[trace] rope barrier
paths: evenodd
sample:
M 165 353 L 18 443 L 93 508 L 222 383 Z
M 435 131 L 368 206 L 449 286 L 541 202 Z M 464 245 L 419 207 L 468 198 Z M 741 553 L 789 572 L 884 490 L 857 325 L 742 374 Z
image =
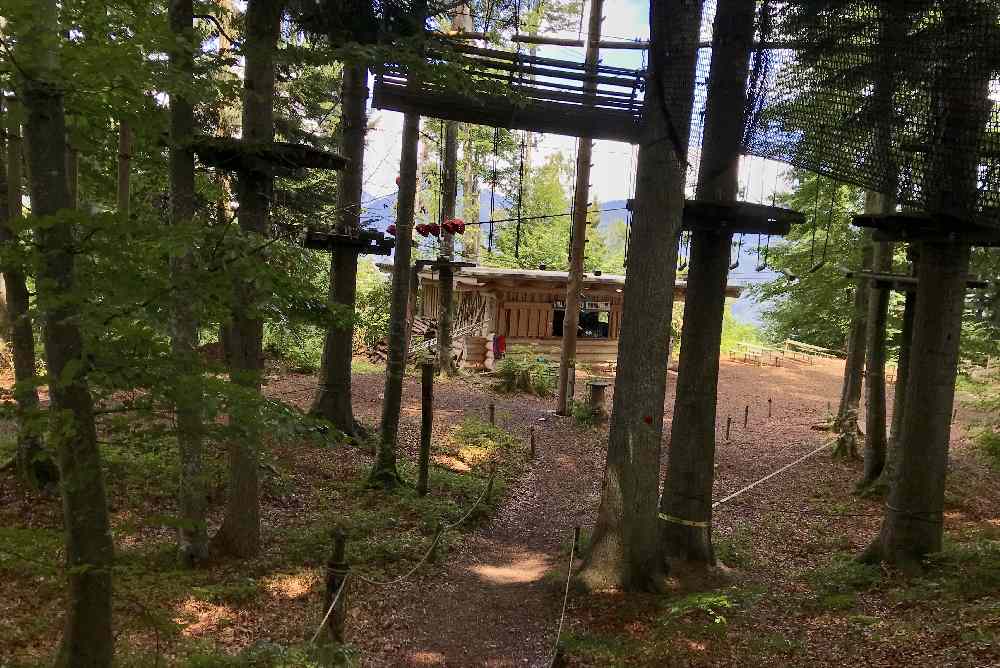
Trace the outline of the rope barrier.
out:
M 568 564 L 566 581 L 564 591 L 564 601 L 563 599 L 561 614 L 557 629 L 557 633 L 552 653 L 552 657 L 548 665 L 551 668 L 554 666 L 559 654 L 559 645 L 564 624 L 565 617 L 572 574 L 572 568 L 575 555 L 576 542 L 574 541 L 572 545 Z
M 737 497 L 802 462 L 834 444 L 837 441 L 830 441 L 766 476 L 742 488 L 731 494 L 726 496 L 712 504 L 713 509 Z

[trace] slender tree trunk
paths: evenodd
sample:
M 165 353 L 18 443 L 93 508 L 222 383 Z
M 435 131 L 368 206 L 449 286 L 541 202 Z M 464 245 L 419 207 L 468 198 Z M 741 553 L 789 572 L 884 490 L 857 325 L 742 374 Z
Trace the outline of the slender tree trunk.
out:
M 463 238 L 463 251 L 465 260 L 478 263 L 482 230 L 478 224 L 480 219 L 480 197 L 475 168 L 474 142 L 470 132 L 464 147 L 463 214 L 465 221 L 468 225 Z
M 30 313 L 30 298 L 24 273 L 13 263 L 3 267 L 2 273 L 6 294 L 7 331 L 3 334 L 10 344 L 13 360 L 15 385 L 13 393 L 17 406 L 17 429 L 16 469 L 22 481 L 37 490 L 58 479 L 58 468 L 43 448 L 38 395 L 35 385 L 37 378 L 34 335 Z M 21 128 L 17 118 L 20 112 L 14 98 L 8 98 L 6 126 L 6 163 L 0 160 L 0 219 L 0 244 L 11 249 L 18 242 L 11 222 L 22 217 Z
M 868 303 L 870 292 L 869 281 L 858 278 L 855 290 L 850 332 L 847 344 L 847 355 L 840 404 L 832 427 L 838 438 L 833 453 L 837 457 L 858 458 L 857 447 L 861 436 L 858 424 L 858 414 L 863 382 L 867 325 Z M 861 271 L 868 271 L 871 267 L 873 251 L 869 231 L 862 234 L 863 253 Z
M 583 271 L 586 247 L 589 195 L 593 142 L 587 135 L 578 138 L 576 161 L 571 240 L 563 322 L 557 392 L 557 415 L 568 415 L 575 387 L 576 353 L 580 309 L 579 300 L 583 285 Z M 595 72 L 599 59 L 599 44 L 603 19 L 603 0 L 591 0 L 585 64 L 590 72 Z M 598 86 L 595 81 L 584 82 L 584 93 L 594 94 Z
M 711 541 L 712 491 L 714 472 L 718 371 L 732 234 L 713 231 L 696 231 L 692 234 L 690 259 L 667 472 L 660 504 L 661 532 L 665 555 L 700 564 L 711 565 L 716 561 Z M 744 98 L 754 31 L 755 0 L 719 0 L 713 33 L 713 56 L 710 74 L 697 197 L 706 201 L 731 202 L 737 200 L 739 163 L 746 106 L 738 102 Z
M 864 489 L 871 485 L 879 478 L 885 465 L 887 448 L 886 433 L 886 385 L 885 378 L 886 344 L 885 337 L 890 291 L 872 284 L 870 290 L 866 344 L 866 406 L 864 456 L 864 474 L 858 489 Z M 890 273 L 892 268 L 893 243 L 877 242 L 874 247 L 873 268 L 875 272 Z
M 370 476 L 370 484 L 391 489 L 401 482 L 396 463 L 396 450 L 402 395 L 402 387 L 408 350 L 407 317 L 411 278 L 411 251 L 417 184 L 417 157 L 419 142 L 420 116 L 409 112 L 404 117 L 399 175 L 399 187 L 397 204 L 396 241 L 392 279 L 389 332 L 389 345 L 379 439 L 374 467 Z
M 254 556 L 260 548 L 260 509 L 258 463 L 261 435 L 256 406 L 237 403 L 230 415 L 230 422 L 240 430 L 242 436 L 230 444 L 230 473 L 226 510 L 222 526 L 213 541 L 213 547 L 226 554 L 243 557 Z M 246 11 L 245 64 L 243 106 L 243 138 L 249 145 L 273 142 L 273 101 L 275 90 L 275 57 L 284 3 L 273 0 L 249 0 Z M 252 280 L 240 278 L 236 281 L 231 335 L 232 355 L 230 376 L 233 382 L 256 392 L 260 390 L 263 373 L 263 320 L 253 308 L 261 297 Z M 239 227 L 245 234 L 263 238 L 268 232 L 270 195 L 273 189 L 273 178 L 270 174 L 246 170 L 238 175 Z
M 231 203 L 232 199 L 232 184 L 230 175 L 220 171 L 216 176 L 219 192 L 219 197 L 216 203 L 216 223 L 221 229 L 230 224 L 233 214 Z M 240 130 L 237 109 L 226 101 L 221 100 L 219 110 L 218 135 L 224 137 L 237 136 Z M 227 319 L 219 323 L 218 337 L 222 360 L 227 368 L 231 363 L 231 321 Z M 233 18 L 235 11 L 232 0 L 219 0 L 220 20 L 226 28 L 226 33 L 232 35 L 235 28 Z M 234 46 L 224 34 L 218 36 L 218 55 L 220 60 L 228 57 Z M 219 77 L 224 80 L 236 76 L 230 67 L 219 70 Z
M 38 277 L 38 301 L 43 320 L 46 358 L 50 381 L 51 419 L 50 441 L 59 454 L 69 588 L 65 630 L 58 658 L 60 666 L 111 666 L 113 650 L 111 600 L 113 549 L 91 396 L 86 378 L 87 361 L 84 356 L 78 304 L 66 297 L 75 293 L 75 249 L 73 223 L 64 220 L 37 230 L 37 242 L 42 256 Z M 62 93 L 58 86 L 58 10 L 56 0 L 40 0 L 27 30 L 19 36 L 18 60 L 26 72 L 23 83 L 33 216 L 42 219 L 73 207 L 66 176 L 65 147 L 66 127 Z
M 172 280 L 180 289 L 172 305 L 171 332 L 171 346 L 173 357 L 179 368 L 179 381 L 173 391 L 178 445 L 180 453 L 179 507 L 181 526 L 178 534 L 179 558 L 183 565 L 193 568 L 208 557 L 208 543 L 206 522 L 207 484 L 203 461 L 203 396 L 197 351 L 198 341 L 198 322 L 187 297 L 190 293 L 190 278 L 195 260 L 192 251 L 183 251 L 171 259 Z M 180 90 L 170 95 L 170 148 L 171 224 L 182 229 L 193 224 L 195 205 L 195 160 L 191 146 L 194 130 L 194 107 Z M 193 0 L 171 0 L 168 11 L 175 50 L 170 54 L 171 66 L 179 80 L 193 84 L 193 56 L 196 44 L 193 32 Z M 128 213 L 128 184 L 126 163 L 124 181 L 119 171 L 119 207 Z M 122 130 L 124 151 L 128 151 L 127 129 L 124 125 Z
M 662 424 L 667 372 L 667 352 L 672 309 L 677 247 L 682 218 L 689 124 L 692 105 L 698 38 L 702 4 L 697 0 L 672 0 L 651 3 L 650 73 L 644 105 L 646 120 L 638 160 L 636 200 L 632 223 L 617 374 L 601 500 L 591 548 L 579 579 L 592 589 L 616 587 L 632 590 L 658 589 L 666 569 L 659 546 L 657 512 Z
M 132 135 L 130 127 L 126 120 L 120 120 L 119 135 L 117 181 L 117 206 L 119 215 L 128 218 L 130 211 L 130 169 L 132 146 Z
M 357 235 L 359 231 L 362 200 L 365 138 L 367 123 L 365 104 L 368 96 L 367 81 L 367 66 L 363 64 L 345 64 L 342 77 L 342 153 L 349 161 L 348 167 L 338 173 L 338 203 L 340 233 Z M 351 365 L 353 354 L 354 318 L 328 327 L 324 343 L 323 360 L 319 374 L 319 391 L 312 407 L 312 412 L 325 418 L 346 434 L 359 436 L 364 432 L 353 416 L 351 381 Z M 331 254 L 330 302 L 350 310 L 353 317 L 356 300 L 358 256 L 355 249 L 340 247 Z
M 437 337 L 438 343 L 439 372 L 449 376 L 455 375 L 457 371 L 452 352 L 452 330 L 454 306 L 453 273 L 450 267 L 439 270 L 439 278 L 441 287 Z M 457 182 L 458 124 L 454 122 L 445 122 L 442 182 L 442 222 L 453 219 L 456 213 Z M 454 240 L 452 234 L 442 230 L 441 243 L 441 255 L 450 262 L 454 257 Z
M 911 349 L 916 301 L 916 292 L 907 291 L 905 295 L 904 308 L 899 338 L 896 381 L 893 406 L 893 414 L 891 422 L 885 463 L 878 480 L 869 488 L 869 495 L 884 495 L 890 488 L 897 474 L 899 465 L 902 426 L 907 404 L 906 388 L 911 360 Z

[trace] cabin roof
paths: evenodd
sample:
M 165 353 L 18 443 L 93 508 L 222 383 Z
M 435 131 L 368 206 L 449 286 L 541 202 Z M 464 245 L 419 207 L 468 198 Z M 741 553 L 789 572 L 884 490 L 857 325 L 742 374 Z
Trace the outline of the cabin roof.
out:
M 517 282 L 531 284 L 565 285 L 568 281 L 568 272 L 550 270 L 474 266 L 455 269 L 456 282 L 467 287 L 489 287 L 500 282 Z M 606 287 L 610 289 L 624 289 L 626 277 L 622 275 L 586 272 L 584 276 L 584 287 Z M 743 287 L 731 284 L 726 287 L 726 297 L 739 297 Z M 429 267 L 422 270 L 419 275 L 422 280 L 436 280 L 435 270 Z M 686 280 L 676 280 L 675 291 L 682 294 L 686 291 Z M 392 265 L 387 263 L 378 265 L 384 271 L 391 271 Z

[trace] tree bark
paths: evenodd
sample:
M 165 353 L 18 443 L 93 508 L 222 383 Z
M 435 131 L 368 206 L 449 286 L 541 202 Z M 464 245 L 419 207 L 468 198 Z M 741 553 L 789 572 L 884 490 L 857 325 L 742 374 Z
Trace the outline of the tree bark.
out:
M 6 331 L 3 336 L 9 341 L 13 359 L 15 385 L 12 392 L 17 406 L 17 430 L 16 469 L 21 480 L 37 490 L 58 479 L 58 469 L 44 449 L 40 429 L 39 399 L 36 387 L 37 377 L 34 334 L 30 312 L 30 298 L 24 273 L 14 263 L 1 268 L 6 294 Z M 22 217 L 22 153 L 18 103 L 12 98 L 7 99 L 6 139 L 6 163 L 0 159 L 0 221 L 0 244 L 11 247 L 19 243 L 12 222 Z
M 869 282 L 864 279 L 858 279 L 855 290 L 850 333 L 848 338 L 844 377 L 840 402 L 837 414 L 834 420 L 833 429 L 837 436 L 837 441 L 832 454 L 837 457 L 858 458 L 857 448 L 860 437 L 860 430 L 858 426 L 858 412 L 862 389 L 866 342 L 868 303 L 870 293 Z M 862 235 L 863 252 L 861 271 L 868 271 L 871 267 L 873 251 L 869 231 Z
M 619 347 L 619 368 L 616 382 L 601 500 L 592 543 L 580 580 L 591 589 L 618 587 L 631 590 L 659 589 L 666 568 L 659 549 L 657 508 L 662 426 L 677 249 L 684 202 L 684 184 L 701 8 L 699 0 L 671 0 L 651 3 L 650 73 L 644 105 L 646 119 L 638 160 L 636 200 L 630 237 L 629 266 L 624 293 L 623 316 Z
M 258 463 L 261 435 L 256 407 L 236 401 L 229 421 L 240 430 L 242 437 L 230 443 L 230 473 L 226 509 L 223 523 L 213 541 L 213 547 L 225 554 L 241 557 L 255 556 L 260 546 L 260 509 Z M 273 101 L 275 90 L 275 56 L 285 2 L 270 0 L 249 0 L 244 21 L 246 26 L 243 108 L 242 123 L 244 141 L 256 144 L 273 142 Z M 263 319 L 256 313 L 255 306 L 260 297 L 252 279 L 236 280 L 231 330 L 232 356 L 230 375 L 232 382 L 259 393 L 263 374 Z M 239 228 L 248 236 L 263 237 L 268 233 L 270 195 L 273 189 L 273 175 L 248 170 L 240 173 L 238 178 Z
M 93 403 L 86 378 L 87 360 L 84 356 L 78 303 L 66 297 L 75 293 L 75 241 L 72 221 L 65 220 L 37 229 L 37 241 L 42 257 L 38 275 L 38 300 L 44 326 L 44 340 L 49 378 L 51 429 L 48 438 L 59 454 L 69 588 L 65 629 L 57 663 L 66 666 L 111 666 L 113 650 L 111 593 L 113 553 L 101 463 L 94 420 Z M 23 82 L 31 198 L 35 218 L 43 219 L 73 207 L 66 176 L 65 117 L 62 92 L 58 86 L 58 9 L 56 0 L 38 0 L 32 22 L 19 37 L 18 59 L 26 75 Z
M 170 266 L 173 284 L 179 287 L 171 309 L 171 352 L 178 369 L 177 383 L 173 390 L 177 438 L 180 456 L 179 509 L 181 524 L 178 534 L 179 560 L 185 567 L 194 567 L 209 557 L 206 521 L 207 485 L 203 461 L 203 395 L 197 350 L 199 335 L 198 321 L 187 297 L 195 258 L 189 249 L 171 258 Z M 169 160 L 171 197 L 170 202 L 171 224 L 179 229 L 192 225 L 195 211 L 195 160 L 191 144 L 194 132 L 194 105 L 184 96 L 183 89 L 170 94 L 170 145 Z M 174 48 L 170 55 L 170 65 L 179 81 L 192 85 L 194 63 L 193 0 L 170 0 L 168 14 Z M 119 170 L 119 208 L 127 216 L 128 204 L 127 162 L 124 181 Z M 128 151 L 127 128 L 124 124 L 121 131 L 123 151 Z
M 339 247 L 331 255 L 330 282 L 330 302 L 351 311 L 351 320 L 336 323 L 328 328 L 324 343 L 323 359 L 319 374 L 319 390 L 312 407 L 311 412 L 328 420 L 344 433 L 353 436 L 361 436 L 364 430 L 353 416 L 351 364 L 353 355 L 354 315 L 357 287 L 358 254 L 353 248 Z M 366 105 L 368 94 L 366 64 L 349 63 L 344 66 L 342 78 L 342 153 L 349 161 L 349 165 L 338 173 L 338 193 L 339 227 L 342 234 L 357 235 L 360 229 L 362 200 L 365 136 L 367 128 Z
M 865 384 L 866 406 L 864 452 L 864 474 L 858 488 L 863 490 L 873 484 L 879 477 L 884 469 L 887 453 L 886 426 L 886 383 L 885 378 L 886 344 L 885 335 L 890 293 L 888 289 L 871 284 L 869 297 L 866 340 L 866 380 Z M 889 273 L 892 269 L 893 244 L 889 242 L 878 242 L 874 244 L 873 266 L 874 272 Z
M 697 231 L 692 234 L 689 267 L 667 473 L 660 502 L 661 533 L 665 555 L 698 564 L 714 565 L 715 557 L 711 541 L 712 497 L 714 474 L 717 393 L 720 352 L 732 234 L 712 231 Z M 710 73 L 697 197 L 704 201 L 731 202 L 737 200 L 738 174 L 746 105 L 738 103 L 744 98 L 754 31 L 755 0 L 719 0 L 713 33 L 713 55 Z
M 450 267 L 439 271 L 441 289 L 437 339 L 438 343 L 439 372 L 452 377 L 457 371 L 452 352 L 452 331 L 454 304 L 453 273 Z M 454 218 L 456 214 L 457 182 L 458 123 L 446 121 L 444 129 L 444 151 L 441 189 L 442 205 L 441 217 L 443 222 Z M 441 235 L 441 256 L 450 261 L 454 259 L 454 240 L 452 234 L 442 230 Z
M 420 116 L 408 112 L 404 117 L 399 175 L 396 229 L 396 241 L 392 279 L 389 332 L 389 345 L 379 439 L 374 467 L 369 478 L 370 485 L 391 489 L 402 482 L 396 463 L 396 449 L 402 394 L 402 387 L 408 351 L 407 315 L 411 278 L 411 252 L 417 183 L 417 156 L 419 144 Z

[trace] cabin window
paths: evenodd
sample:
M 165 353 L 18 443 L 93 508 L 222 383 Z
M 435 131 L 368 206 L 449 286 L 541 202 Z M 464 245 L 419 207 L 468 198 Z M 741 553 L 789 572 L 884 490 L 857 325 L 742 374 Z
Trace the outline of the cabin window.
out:
M 583 301 L 580 305 L 580 313 L 577 334 L 579 338 L 606 339 L 610 337 L 610 302 L 592 301 Z M 565 312 L 565 304 L 561 301 L 554 302 L 552 337 L 562 337 Z

